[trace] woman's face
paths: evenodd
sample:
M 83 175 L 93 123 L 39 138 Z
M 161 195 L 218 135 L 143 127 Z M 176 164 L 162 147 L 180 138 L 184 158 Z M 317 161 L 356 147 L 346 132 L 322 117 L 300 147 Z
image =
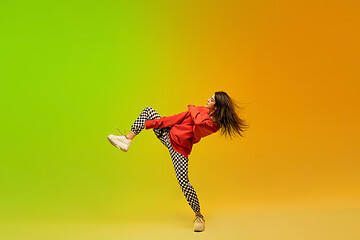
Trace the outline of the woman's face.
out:
M 207 100 L 206 108 L 207 108 L 211 111 L 215 110 L 216 109 L 215 104 L 215 95 L 212 96 L 212 97 Z

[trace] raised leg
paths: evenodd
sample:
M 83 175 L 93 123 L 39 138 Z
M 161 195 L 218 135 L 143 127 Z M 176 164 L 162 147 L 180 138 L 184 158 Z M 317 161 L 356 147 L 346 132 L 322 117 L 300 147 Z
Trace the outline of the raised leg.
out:
M 131 128 L 131 132 L 126 135 L 126 139 L 127 138 L 131 140 L 141 132 L 145 127 L 145 121 L 150 120 L 157 119 L 161 118 L 160 114 L 152 108 L 150 107 L 146 107 L 140 114 L 138 118 L 136 119 Z M 166 145 L 165 139 L 165 135 L 169 132 L 169 128 L 154 128 L 153 131 L 163 144 Z

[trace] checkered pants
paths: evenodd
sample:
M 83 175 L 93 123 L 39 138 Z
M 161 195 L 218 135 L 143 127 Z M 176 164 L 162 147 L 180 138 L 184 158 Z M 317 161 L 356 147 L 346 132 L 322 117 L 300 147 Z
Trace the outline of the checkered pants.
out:
M 173 148 L 170 141 L 169 137 L 169 133 L 170 127 L 165 128 L 152 128 L 157 138 L 168 148 L 175 170 L 177 180 L 186 199 L 188 203 L 192 209 L 195 213 L 200 211 L 200 207 L 197 195 L 193 187 L 190 183 L 188 177 L 188 158 L 177 152 Z M 145 121 L 150 120 L 157 119 L 161 117 L 154 109 L 150 107 L 146 107 L 135 121 L 131 128 L 131 132 L 132 130 L 137 136 L 145 126 Z

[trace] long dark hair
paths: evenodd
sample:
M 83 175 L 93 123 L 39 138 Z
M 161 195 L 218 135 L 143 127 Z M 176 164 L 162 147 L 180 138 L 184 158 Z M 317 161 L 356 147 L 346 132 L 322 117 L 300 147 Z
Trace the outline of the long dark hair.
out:
M 217 91 L 219 92 L 215 92 L 215 105 L 213 105 L 217 108 L 212 114 L 212 118 L 213 116 L 215 122 L 217 122 L 220 126 L 220 133 L 231 138 L 234 136 L 239 135 L 243 137 L 242 132 L 244 132 L 249 126 L 244 120 L 239 117 L 238 111 L 241 109 L 230 96 L 226 93 L 222 91 Z

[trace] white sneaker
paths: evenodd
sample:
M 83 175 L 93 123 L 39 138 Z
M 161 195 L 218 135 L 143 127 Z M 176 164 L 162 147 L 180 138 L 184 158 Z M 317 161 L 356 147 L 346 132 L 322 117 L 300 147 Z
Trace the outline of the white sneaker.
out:
M 203 216 L 202 215 L 200 216 L 196 216 L 196 218 L 194 222 L 194 232 L 201 232 L 205 230 L 205 221 Z
M 121 136 L 109 135 L 107 138 L 112 145 L 116 147 L 121 149 L 122 151 L 127 152 L 131 143 L 132 140 L 127 139 L 125 136 Z

